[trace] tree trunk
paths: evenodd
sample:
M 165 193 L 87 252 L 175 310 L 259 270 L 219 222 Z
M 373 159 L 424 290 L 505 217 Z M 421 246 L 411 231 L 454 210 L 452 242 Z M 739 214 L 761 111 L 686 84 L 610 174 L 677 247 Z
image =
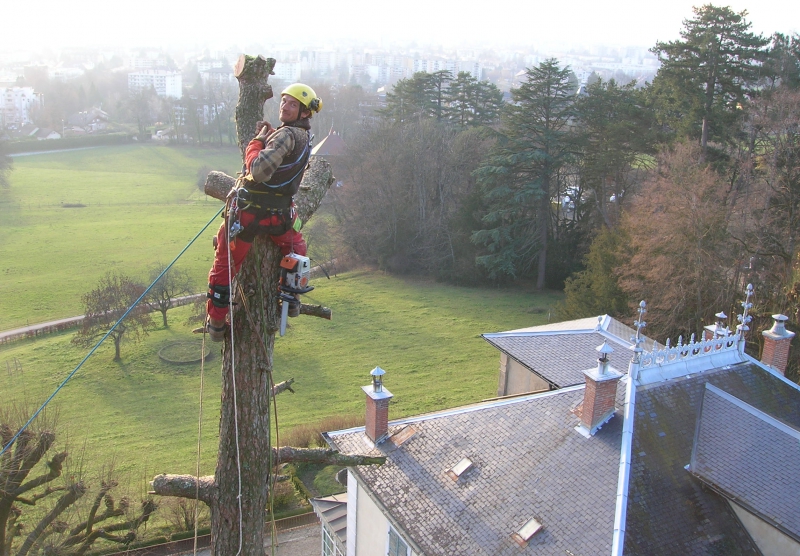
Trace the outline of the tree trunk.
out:
M 546 186 L 540 202 L 539 213 L 539 228 L 538 232 L 540 248 L 538 254 L 537 281 L 536 290 L 543 290 L 545 285 L 547 252 L 550 215 L 551 208 L 550 203 L 550 195 L 549 180 L 546 180 Z
M 279 323 L 278 302 L 278 282 L 282 255 L 278 247 L 267 237 L 258 236 L 232 287 L 231 293 L 237 304 L 232 308 L 233 340 L 226 338 L 223 353 L 223 380 L 220 429 L 220 440 L 216 473 L 216 497 L 211 505 L 212 523 L 212 554 L 222 556 L 263 554 L 270 473 L 272 467 L 270 418 L 271 386 L 269 376 L 273 368 L 273 348 Z M 267 80 L 276 61 L 269 59 L 242 56 L 237 63 L 235 73 L 240 84 L 240 95 L 236 110 L 238 142 L 242 154 L 255 133 L 256 122 L 262 119 L 264 102 L 273 95 Z M 315 191 L 315 202 L 310 202 L 299 194 L 296 199 L 300 218 L 305 223 L 317 207 L 333 179 L 328 168 L 322 191 Z
M 223 352 L 223 380 L 220 423 L 220 436 L 216 474 L 217 495 L 211 506 L 212 536 L 212 554 L 220 556 L 245 555 L 262 555 L 265 538 L 265 526 L 271 464 L 270 459 L 270 412 L 271 388 L 268 375 L 272 370 L 272 353 L 278 320 L 277 299 L 280 251 L 269 238 L 261 236 L 255 239 L 252 248 L 231 288 L 231 294 L 238 302 L 232 309 L 233 339 L 226 337 Z M 266 82 L 276 60 L 242 55 L 236 63 L 235 73 L 240 85 L 239 101 L 235 110 L 238 142 L 243 157 L 246 146 L 255 134 L 256 122 L 262 119 L 264 102 L 272 96 L 271 86 Z M 246 292 L 243 300 L 238 292 L 242 290 Z
M 274 394 L 270 380 L 273 362 L 273 349 L 279 321 L 278 304 L 278 282 L 282 253 L 268 237 L 257 237 L 231 288 L 233 337 L 226 337 L 223 349 L 222 390 L 219 449 L 215 477 L 195 477 L 184 475 L 159 475 L 152 482 L 154 494 L 200 499 L 210 505 L 212 525 L 212 554 L 216 556 L 260 556 L 264 554 L 265 529 L 271 468 L 276 460 L 286 462 L 303 458 L 345 465 L 381 464 L 385 459 L 339 454 L 332 451 L 314 452 L 288 448 L 277 449 L 271 446 L 270 407 L 272 396 L 289 387 L 292 381 L 276 385 Z M 267 80 L 275 61 L 261 57 L 241 56 L 234 69 L 240 84 L 240 94 L 236 112 L 238 143 L 242 152 L 255 133 L 256 122 L 262 118 L 264 101 L 272 95 Z M 328 162 L 313 156 L 294 201 L 299 218 L 305 223 L 313 215 L 334 179 Z M 205 193 L 218 199 L 225 199 L 236 180 L 219 172 L 210 172 L 205 185 Z M 330 318 L 330 309 L 304 306 L 300 313 Z

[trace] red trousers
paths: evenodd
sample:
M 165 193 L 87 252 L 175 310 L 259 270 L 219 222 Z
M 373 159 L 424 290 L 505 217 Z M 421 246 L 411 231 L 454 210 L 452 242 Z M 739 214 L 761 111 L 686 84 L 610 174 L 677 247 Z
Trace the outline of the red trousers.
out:
M 208 277 L 209 285 L 229 285 L 227 223 L 223 223 L 219 229 L 216 238 L 215 257 Z M 278 236 L 268 236 L 281 250 L 282 254 L 286 255 L 293 252 L 299 255 L 305 256 L 307 252 L 307 245 L 300 232 L 291 229 L 287 232 Z M 230 276 L 231 280 L 237 275 L 246 256 L 252 245 L 236 237 L 234 243 L 231 247 L 231 257 Z M 207 302 L 207 310 L 210 317 L 216 320 L 224 320 L 228 312 L 228 307 L 216 307 L 209 298 Z M 243 211 L 240 215 L 240 224 L 245 227 L 255 219 L 254 214 Z M 264 225 L 277 224 L 279 223 L 270 220 L 281 218 L 280 216 L 271 216 L 259 222 Z

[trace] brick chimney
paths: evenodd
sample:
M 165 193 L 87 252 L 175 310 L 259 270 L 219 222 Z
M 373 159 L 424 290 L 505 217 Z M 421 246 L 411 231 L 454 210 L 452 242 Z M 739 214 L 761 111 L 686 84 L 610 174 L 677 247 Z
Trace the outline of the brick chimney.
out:
M 393 396 L 388 390 L 383 387 L 382 381 L 382 377 L 386 372 L 379 367 L 377 367 L 370 372 L 373 379 L 372 384 L 361 387 L 366 395 L 366 408 L 365 431 L 367 435 L 375 444 L 379 444 L 384 438 L 388 432 L 388 415 L 389 401 Z
M 775 322 L 770 330 L 763 331 L 764 343 L 761 362 L 773 368 L 782 374 L 785 374 L 787 364 L 790 345 L 795 333 L 785 329 L 785 323 L 789 318 L 781 314 L 772 315 Z
M 596 433 L 602 425 L 610 419 L 615 410 L 616 387 L 623 374 L 609 366 L 608 355 L 614 351 L 605 341 L 602 345 L 596 348 L 599 354 L 597 368 L 584 371 L 586 383 L 583 402 L 573 411 L 582 421 L 578 427 L 579 432 L 588 436 Z

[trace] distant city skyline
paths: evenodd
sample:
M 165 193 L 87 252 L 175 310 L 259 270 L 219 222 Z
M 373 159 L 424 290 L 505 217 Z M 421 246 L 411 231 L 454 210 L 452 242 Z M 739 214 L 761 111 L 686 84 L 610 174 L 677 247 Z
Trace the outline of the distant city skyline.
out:
M 143 0 L 130 4 L 111 4 L 94 0 L 41 0 L 37 2 L 10 2 L 0 10 L 5 23 L 0 37 L 0 51 L 36 51 L 47 48 L 98 46 L 125 47 L 206 47 L 220 49 L 235 46 L 246 49 L 248 45 L 306 45 L 310 47 L 333 47 L 369 42 L 388 47 L 395 43 L 417 42 L 420 46 L 487 48 L 565 44 L 597 44 L 650 47 L 659 41 L 677 40 L 684 19 L 692 16 L 691 7 L 703 3 L 683 0 L 655 4 L 624 0 L 605 2 L 582 0 L 558 3 L 474 3 L 450 0 L 431 2 L 408 0 L 395 3 L 348 0 L 299 2 L 296 8 L 288 3 L 240 2 L 222 10 L 211 10 L 206 5 L 168 0 Z M 791 33 L 800 31 L 800 2 L 764 0 L 760 2 L 731 1 L 714 3 L 720 6 L 728 5 L 737 12 L 747 9 L 753 32 L 769 35 L 775 32 Z

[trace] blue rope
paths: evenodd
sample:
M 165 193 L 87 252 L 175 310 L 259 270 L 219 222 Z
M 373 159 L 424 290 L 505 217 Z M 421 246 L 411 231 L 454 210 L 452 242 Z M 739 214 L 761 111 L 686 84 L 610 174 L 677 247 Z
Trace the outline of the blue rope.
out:
M 69 375 L 63 381 L 50 396 L 30 418 L 20 430 L 16 433 L 5 447 L 0 452 L 0 456 L 6 453 L 22 433 L 33 421 L 56 395 L 66 384 L 107 338 L 127 316 L 141 301 L 164 275 L 211 224 L 219 215 L 225 207 L 223 205 L 209 221 L 194 237 L 148 287 L 132 305 L 126 311 L 103 337 L 99 341 Z

